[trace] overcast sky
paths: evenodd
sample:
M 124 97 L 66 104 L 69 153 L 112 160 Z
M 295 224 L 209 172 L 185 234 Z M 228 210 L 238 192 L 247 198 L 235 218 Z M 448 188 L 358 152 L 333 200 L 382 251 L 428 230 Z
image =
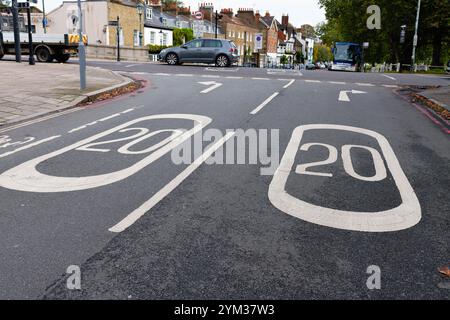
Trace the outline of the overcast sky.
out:
M 213 3 L 219 8 L 232 8 L 236 11 L 239 7 L 248 8 L 253 8 L 260 11 L 262 15 L 268 10 L 271 14 L 276 16 L 280 21 L 282 13 L 289 14 L 291 22 L 298 27 L 303 24 L 310 24 L 314 26 L 318 23 L 325 20 L 324 11 L 318 6 L 318 0 L 285 0 L 281 1 L 277 0 L 207 0 L 203 1 L 193 0 L 183 0 L 184 4 L 191 7 L 191 10 L 196 10 L 198 7 L 198 3 L 205 2 Z M 64 1 L 60 0 L 45 0 L 45 6 L 47 12 L 55 8 Z M 38 0 L 38 6 L 42 8 L 42 0 Z

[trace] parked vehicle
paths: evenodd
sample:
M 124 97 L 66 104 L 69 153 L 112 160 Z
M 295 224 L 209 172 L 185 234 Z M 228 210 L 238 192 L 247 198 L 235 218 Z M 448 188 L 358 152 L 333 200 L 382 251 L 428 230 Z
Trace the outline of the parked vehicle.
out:
M 33 48 L 37 61 L 42 62 L 51 62 L 55 59 L 61 63 L 67 62 L 71 55 L 78 52 L 78 45 L 79 39 L 78 35 L 64 34 L 33 34 Z M 15 47 L 14 32 L 6 32 L 0 31 L 0 60 L 5 55 L 15 55 Z M 29 54 L 28 39 L 28 34 L 21 32 L 20 37 L 21 54 Z M 86 45 L 87 43 L 87 38 L 83 34 L 83 40 Z
M 307 70 L 314 70 L 316 69 L 316 65 L 312 63 L 306 63 L 305 68 Z
M 450 59 L 447 63 L 446 72 L 449 73 L 450 73 Z
M 170 65 L 175 65 L 187 62 L 196 63 L 214 63 L 219 67 L 228 67 L 239 61 L 239 54 L 236 46 L 231 40 L 217 39 L 195 39 L 180 46 L 168 48 L 161 51 L 158 57 L 159 61 L 165 62 Z

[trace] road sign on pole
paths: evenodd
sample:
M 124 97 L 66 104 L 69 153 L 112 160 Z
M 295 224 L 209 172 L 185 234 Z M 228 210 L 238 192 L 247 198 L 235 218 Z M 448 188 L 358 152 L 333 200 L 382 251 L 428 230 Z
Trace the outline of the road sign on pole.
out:
M 195 11 L 194 18 L 197 20 L 203 20 L 204 17 L 202 12 L 201 11 L 197 11 L 196 13 Z
M 78 0 L 78 18 L 79 23 L 78 28 L 79 41 L 78 50 L 79 59 L 80 81 L 80 89 L 82 90 L 86 88 L 86 64 L 85 47 L 83 42 L 82 31 L 83 24 L 82 23 L 82 15 L 81 4 L 81 0 Z
M 255 35 L 255 49 L 258 50 L 262 50 L 263 48 L 263 34 L 261 33 L 259 33 Z

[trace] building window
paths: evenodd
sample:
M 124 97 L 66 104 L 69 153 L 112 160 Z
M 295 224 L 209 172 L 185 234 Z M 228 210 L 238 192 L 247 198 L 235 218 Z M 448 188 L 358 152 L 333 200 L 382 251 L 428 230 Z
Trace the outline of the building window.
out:
M 133 40 L 134 46 L 140 46 L 139 39 L 139 32 L 138 30 L 134 30 L 133 33 Z
M 146 14 L 146 18 L 147 20 L 151 20 L 153 16 L 153 12 L 152 8 L 146 8 L 145 12 Z
M 150 44 L 155 44 L 155 38 L 156 34 L 153 30 L 151 33 L 150 31 Z
M 168 36 L 167 38 L 167 33 L 163 33 L 162 38 L 162 44 L 163 46 L 167 46 L 167 40 Z

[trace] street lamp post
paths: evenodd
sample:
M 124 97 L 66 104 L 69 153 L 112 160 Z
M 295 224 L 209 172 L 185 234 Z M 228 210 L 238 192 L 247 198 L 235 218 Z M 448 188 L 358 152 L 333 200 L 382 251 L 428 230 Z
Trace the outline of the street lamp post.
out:
M 45 0 L 42 0 L 43 12 L 43 26 L 44 34 L 46 34 L 47 21 L 46 17 L 45 6 Z
M 142 44 L 142 16 L 144 9 L 144 5 L 143 7 L 142 3 L 138 3 L 137 6 L 137 10 L 139 17 L 139 45 L 141 48 Z
M 416 49 L 418 41 L 418 30 L 420 14 L 421 2 L 421 0 L 418 0 L 417 8 L 417 12 L 415 26 L 415 31 L 413 43 L 412 57 L 411 62 L 411 70 L 414 71 L 414 67 L 416 58 Z
M 29 65 L 35 65 L 34 54 L 32 37 L 31 22 L 31 15 L 30 0 L 27 0 L 28 5 L 27 8 L 27 25 L 28 37 L 29 57 Z

